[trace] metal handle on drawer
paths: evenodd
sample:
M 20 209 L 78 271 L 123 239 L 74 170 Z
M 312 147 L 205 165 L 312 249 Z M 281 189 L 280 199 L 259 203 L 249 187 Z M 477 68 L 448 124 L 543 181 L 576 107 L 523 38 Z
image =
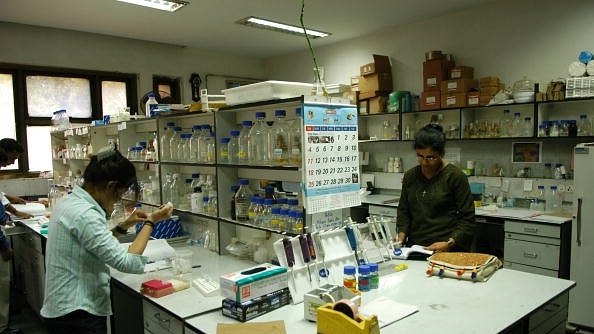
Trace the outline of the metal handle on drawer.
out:
M 533 252 L 532 253 L 528 252 L 524 252 L 524 257 L 530 258 L 534 259 L 538 257 L 538 254 Z
M 548 312 L 555 312 L 559 310 L 561 306 L 560 304 L 555 303 L 551 303 L 547 305 L 546 305 L 543 311 Z
M 539 230 L 535 227 L 524 227 L 524 232 L 529 233 L 537 233 L 538 231 Z
M 162 323 L 169 323 L 170 321 L 170 319 L 162 319 L 160 315 L 160 313 L 156 313 L 154 314 L 154 318 L 155 318 Z

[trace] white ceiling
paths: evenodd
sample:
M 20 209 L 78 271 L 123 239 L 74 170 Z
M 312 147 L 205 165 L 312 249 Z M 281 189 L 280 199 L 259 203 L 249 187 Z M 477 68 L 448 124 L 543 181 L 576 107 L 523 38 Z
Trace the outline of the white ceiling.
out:
M 170 13 L 111 0 L 0 0 L 0 21 L 19 23 L 87 32 L 200 48 L 259 57 L 270 57 L 299 51 L 308 48 L 302 37 L 290 35 L 238 25 L 234 22 L 250 15 L 291 24 L 299 25 L 302 0 L 189 0 L 191 4 L 174 13 Z M 400 25 L 421 21 L 479 6 L 494 0 L 305 0 L 304 21 L 306 27 L 333 33 L 328 38 L 312 40 L 313 46 L 321 46 L 347 40 Z

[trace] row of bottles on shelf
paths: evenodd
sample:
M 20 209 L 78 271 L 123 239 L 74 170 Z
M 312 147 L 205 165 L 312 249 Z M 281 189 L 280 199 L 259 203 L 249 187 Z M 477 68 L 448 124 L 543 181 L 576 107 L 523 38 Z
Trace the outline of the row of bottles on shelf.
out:
M 464 126 L 463 133 L 463 138 L 488 138 L 511 137 L 534 137 L 534 123 L 531 117 L 527 116 L 522 118 L 521 113 L 517 112 L 511 113 L 509 109 L 503 110 L 503 117 L 499 120 L 479 120 L 470 122 Z M 592 135 L 592 125 L 585 114 L 581 114 L 579 120 L 550 120 L 542 121 L 538 129 L 538 137 L 564 137 L 587 136 Z
M 184 178 L 180 173 L 167 173 L 165 179 L 162 189 L 163 202 L 171 202 L 177 209 L 215 216 L 218 216 L 218 196 L 214 179 L 214 175 L 193 173 L 190 178 Z
M 211 126 L 207 124 L 195 125 L 191 127 L 191 133 L 185 132 L 181 126 L 176 126 L 174 122 L 168 122 L 165 130 L 160 140 L 161 156 L 163 161 L 194 163 L 215 163 L 215 154 L 216 144 L 215 133 L 211 131 Z
M 296 108 L 297 119 L 290 122 L 285 120 L 286 110 L 275 110 L 275 120 L 270 126 L 266 120 L 266 112 L 256 112 L 255 121 L 249 120 L 242 121 L 242 128 L 238 130 L 231 130 L 228 137 L 221 138 L 220 146 L 216 144 L 215 133 L 211 131 L 210 125 L 205 124 L 192 126 L 192 133 L 184 132 L 183 128 L 171 122 L 167 122 L 167 127 L 161 138 L 161 153 L 164 161 L 206 163 L 215 163 L 216 154 L 218 153 L 220 163 L 254 165 L 297 166 L 301 165 L 302 153 L 301 135 L 302 136 L 301 108 Z
M 579 120 L 558 120 L 544 121 L 539 125 L 538 132 L 538 137 L 564 137 L 587 136 L 592 136 L 592 125 L 586 114 L 581 114 Z
M 132 161 L 144 161 L 151 162 L 158 161 L 158 143 L 155 132 L 150 140 L 136 142 L 135 145 L 128 148 L 127 158 Z
M 231 208 L 231 218 L 235 220 L 255 226 L 271 229 L 284 232 L 298 233 L 302 233 L 304 229 L 304 212 L 302 206 L 300 206 L 298 198 L 287 198 L 285 193 L 276 191 L 274 187 L 264 187 L 264 194 L 255 194 L 249 186 L 249 179 L 239 179 L 239 186 L 234 186 L 231 191 L 236 190 L 235 194 L 232 199 Z
M 55 145 L 52 148 L 52 158 L 57 159 L 85 159 L 88 155 L 93 153 L 93 149 L 90 143 L 86 144 L 72 144 L 67 141 L 63 144 Z

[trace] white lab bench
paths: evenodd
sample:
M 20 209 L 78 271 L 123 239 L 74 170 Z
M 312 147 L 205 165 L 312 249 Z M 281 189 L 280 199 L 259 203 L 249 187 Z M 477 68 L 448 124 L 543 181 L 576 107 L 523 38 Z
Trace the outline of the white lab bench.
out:
M 363 293 L 362 302 L 368 302 L 379 296 L 385 296 L 398 302 L 417 306 L 419 311 L 382 329 L 382 333 L 408 332 L 413 333 L 453 332 L 460 333 L 535 333 L 539 332 L 564 333 L 567 314 L 568 291 L 576 284 L 571 281 L 502 268 L 487 282 L 472 282 L 446 278 L 428 277 L 424 274 L 428 264 L 423 261 L 411 261 L 393 260 L 380 265 L 381 276 L 379 289 Z M 182 333 L 183 329 L 210 334 L 215 334 L 217 323 L 235 323 L 239 321 L 221 315 L 221 297 L 205 297 L 192 287 L 160 298 L 154 298 L 142 295 L 139 291 L 142 281 L 152 277 L 165 277 L 173 275 L 169 268 L 158 272 L 141 275 L 127 274 L 112 270 L 112 286 L 125 292 L 140 306 L 138 320 L 115 314 L 114 319 L 129 322 L 133 331 L 115 331 L 115 334 L 143 332 L 143 328 L 137 324 L 144 322 L 145 327 L 151 324 L 167 324 L 168 328 L 154 328 L 144 333 Z M 202 265 L 187 276 L 205 273 L 214 278 L 224 273 L 251 267 L 254 263 L 229 256 L 221 256 L 199 247 L 191 247 L 195 253 L 194 262 Z M 303 303 L 288 305 L 252 320 L 252 322 L 284 320 L 287 333 L 316 333 L 316 324 L 303 319 Z M 405 261 L 410 267 L 406 270 L 395 272 L 391 268 Z M 152 322 L 142 317 L 155 317 Z M 122 309 L 114 306 L 114 313 Z M 31 225 L 32 230 L 37 230 L 37 226 Z
M 416 305 L 420 311 L 381 329 L 381 333 L 501 333 L 520 333 L 543 326 L 548 328 L 565 327 L 565 323 L 546 324 L 546 319 L 553 319 L 553 313 L 561 312 L 561 318 L 566 319 L 567 307 L 551 308 L 551 302 L 564 298 L 575 284 L 571 281 L 547 277 L 513 270 L 499 269 L 488 282 L 474 282 L 435 277 L 426 277 L 425 272 L 427 265 L 425 261 L 406 261 L 409 269 L 381 276 L 379 289 L 362 293 L 362 304 L 380 296 L 385 296 L 401 303 Z M 252 320 L 256 322 L 283 319 L 288 334 L 316 333 L 316 324 L 303 319 L 303 303 L 295 305 L 288 305 Z M 233 323 L 238 322 L 222 315 L 220 310 L 186 319 L 187 326 L 205 333 L 216 333 L 217 323 Z M 405 261 L 395 260 L 381 265 L 383 271 Z M 542 318 L 542 312 L 549 312 L 551 316 Z

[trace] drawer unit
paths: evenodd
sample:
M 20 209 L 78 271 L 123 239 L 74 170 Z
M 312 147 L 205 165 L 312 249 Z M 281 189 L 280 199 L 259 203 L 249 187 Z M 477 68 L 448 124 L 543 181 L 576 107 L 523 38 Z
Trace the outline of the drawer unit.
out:
M 569 296 L 568 292 L 558 296 L 546 304 L 544 305 L 529 317 L 529 333 L 559 333 L 554 331 L 551 331 L 551 328 L 559 328 L 559 324 L 563 322 L 563 329 L 560 333 L 565 333 L 565 324 L 567 317 Z
M 505 261 L 513 262 L 547 269 L 557 270 L 559 267 L 559 255 L 560 247 L 555 245 L 546 244 L 506 238 L 504 242 Z
M 503 265 L 505 268 L 515 270 L 531 273 L 545 276 L 554 277 L 558 277 L 558 271 L 556 270 L 546 269 L 532 266 L 511 262 L 504 260 Z
M 169 313 L 165 311 L 145 300 L 143 300 L 143 308 L 144 330 L 145 333 L 154 334 L 183 334 L 183 322 L 179 320 Z
M 570 227 L 571 229 L 570 221 L 559 224 L 541 223 L 532 221 L 516 220 L 504 220 L 504 267 L 512 269 L 554 277 L 569 278 L 569 239 L 571 234 Z
M 510 232 L 515 233 L 538 236 L 543 237 L 556 238 L 560 238 L 560 230 L 557 225 L 543 224 L 533 223 L 521 221 L 507 220 L 505 222 L 504 229 L 506 233 Z

